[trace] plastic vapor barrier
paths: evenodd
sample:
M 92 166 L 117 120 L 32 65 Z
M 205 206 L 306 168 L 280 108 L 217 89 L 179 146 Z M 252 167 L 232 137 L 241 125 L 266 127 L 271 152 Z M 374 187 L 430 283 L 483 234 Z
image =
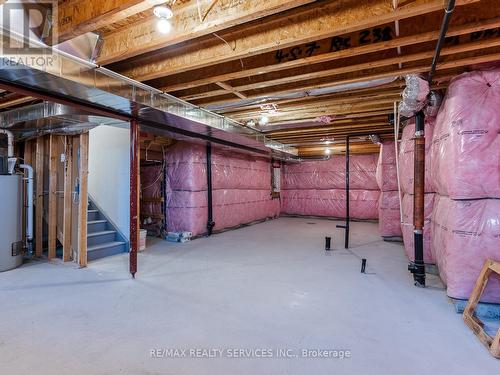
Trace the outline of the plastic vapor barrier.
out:
M 385 191 L 398 190 L 397 180 L 396 159 L 396 155 L 395 146 L 394 142 L 384 141 L 380 147 L 380 151 L 377 165 L 376 174 L 376 180 L 379 187 L 381 191 Z
M 380 195 L 378 206 L 379 232 L 382 237 L 402 236 L 400 214 L 400 209 L 398 191 L 382 191 Z
M 233 151 L 229 153 L 213 146 L 212 153 L 212 191 L 214 231 L 218 231 L 259 220 L 278 216 L 280 209 L 279 199 L 271 199 L 271 170 L 270 161 L 242 154 Z M 167 230 L 176 232 L 185 231 L 192 232 L 194 236 L 207 233 L 208 207 L 206 153 L 206 147 L 202 145 L 180 142 L 167 149 Z
M 399 147 L 399 166 L 401 190 L 406 194 L 413 194 L 414 170 L 414 143 L 415 123 L 413 119 L 407 121 L 405 126 L 403 129 L 401 141 Z M 431 163 L 431 156 L 430 151 L 432 142 L 435 119 L 431 117 L 426 117 L 424 125 L 425 137 L 425 184 L 424 188 L 426 193 L 434 192 L 434 188 L 430 177 Z
M 479 71 L 461 74 L 452 80 L 438 114 L 431 147 L 432 161 L 430 173 L 432 183 L 439 194 L 455 199 L 500 198 L 500 69 L 486 71 Z
M 405 251 L 409 259 L 412 261 L 414 260 L 414 237 L 413 214 L 413 195 L 409 194 L 405 194 L 402 200 L 403 222 L 401 226 Z M 430 264 L 435 264 L 435 258 L 431 248 L 431 221 L 435 197 L 436 194 L 432 193 L 426 193 L 424 197 L 424 217 L 423 240 L 424 262 Z
M 283 166 L 283 174 L 282 189 L 341 189 L 345 188 L 345 157 L 341 156 L 333 156 L 329 160 L 317 161 L 306 161 L 299 163 L 289 163 Z M 378 155 L 374 154 L 368 155 L 350 155 L 350 189 L 379 190 L 375 176 L 377 167 L 377 161 Z
M 432 216 L 432 249 L 436 258 L 441 278 L 447 286 L 447 293 L 450 297 L 460 299 L 468 299 L 486 259 L 500 261 L 500 200 L 496 199 L 466 200 L 453 200 L 448 197 L 436 195 L 436 199 Z M 482 297 L 481 301 L 500 303 L 500 275 L 492 274 Z
M 302 189 L 298 190 L 282 190 L 281 197 L 282 204 L 281 209 L 282 213 L 293 215 L 316 216 L 322 216 L 340 218 L 345 218 L 346 208 L 346 192 L 342 189 L 329 189 L 325 190 L 307 189 Z M 376 190 L 351 190 L 349 195 L 350 201 L 350 217 L 356 219 L 377 219 L 378 215 L 378 202 L 380 191 Z

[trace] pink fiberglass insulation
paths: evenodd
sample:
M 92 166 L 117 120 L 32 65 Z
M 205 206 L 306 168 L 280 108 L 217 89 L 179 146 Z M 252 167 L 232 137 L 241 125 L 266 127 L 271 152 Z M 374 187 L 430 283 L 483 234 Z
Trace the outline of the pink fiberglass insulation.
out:
M 217 231 L 268 218 L 278 216 L 280 208 L 279 199 L 271 199 L 271 166 L 268 160 L 234 152 L 229 152 L 213 147 L 212 152 L 213 220 L 215 224 L 214 230 Z M 167 149 L 167 231 L 190 231 L 196 236 L 207 232 L 208 211 L 207 204 L 206 148 L 202 145 L 180 142 Z
M 395 145 L 394 142 L 384 141 L 381 146 L 379 154 L 376 172 L 376 180 L 379 187 L 381 191 L 385 191 L 398 190 L 397 180 L 396 157 Z
M 382 237 L 402 236 L 400 214 L 399 196 L 397 191 L 382 191 L 380 195 L 378 206 L 379 232 Z
M 435 254 L 441 278 L 447 286 L 447 293 L 450 297 L 460 299 L 468 299 L 478 277 L 485 260 L 490 259 L 500 262 L 500 200 L 496 199 L 464 200 L 453 200 L 445 196 L 436 196 L 432 218 L 432 247 Z M 500 275 L 492 274 L 481 300 L 486 302 L 500 303 Z
M 234 152 L 224 151 L 213 147 L 212 156 L 212 183 L 213 189 L 270 189 L 270 164 L 268 160 Z M 167 156 L 167 165 L 169 190 L 188 190 L 192 191 L 205 190 L 207 185 L 206 164 L 206 149 L 203 145 L 184 143 L 179 142 L 168 149 Z
M 439 111 L 436 122 L 431 149 L 432 161 L 430 175 L 434 186 L 440 195 L 446 195 L 454 199 L 500 198 L 500 69 L 486 71 L 477 71 L 462 74 L 454 78 L 448 88 L 444 101 Z
M 401 190 L 406 194 L 413 194 L 414 168 L 414 142 L 415 124 L 414 120 L 408 120 L 403 130 L 401 141 L 399 147 L 399 166 Z M 431 157 L 430 152 L 433 134 L 435 119 L 431 117 L 426 117 L 424 125 L 425 135 L 425 186 L 424 188 L 426 193 L 435 192 L 430 179 L 431 162 Z
M 343 189 L 345 186 L 345 157 L 341 156 L 333 156 L 329 160 L 317 161 L 307 161 L 299 163 L 288 163 L 282 169 L 283 176 L 282 189 Z M 377 161 L 378 155 L 374 154 L 368 155 L 352 155 L 350 158 L 350 189 L 379 190 L 375 176 L 377 167 Z
M 283 190 L 281 193 L 281 211 L 286 214 L 295 215 L 336 217 L 339 218 L 345 218 L 346 208 L 346 196 L 345 190 L 339 189 L 318 190 L 314 189 L 303 189 L 301 190 Z M 377 219 L 378 215 L 378 202 L 380 191 L 376 190 L 351 190 L 349 195 L 350 201 L 350 217 L 357 219 Z
M 402 222 L 401 226 L 405 251 L 409 259 L 413 261 L 414 259 L 414 237 L 413 214 L 413 195 L 409 194 L 404 194 L 402 201 L 403 222 Z M 430 264 L 434 264 L 436 261 L 431 248 L 431 219 L 435 196 L 437 194 L 431 193 L 426 193 L 424 197 L 424 219 L 423 238 L 424 262 Z

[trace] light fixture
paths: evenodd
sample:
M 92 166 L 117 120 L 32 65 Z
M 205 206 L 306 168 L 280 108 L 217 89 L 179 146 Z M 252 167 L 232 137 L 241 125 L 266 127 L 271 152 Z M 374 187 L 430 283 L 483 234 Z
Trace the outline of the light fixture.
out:
M 173 17 L 173 13 L 172 8 L 168 5 L 158 5 L 153 8 L 153 13 L 158 19 L 157 24 L 157 28 L 160 33 L 165 34 L 169 33 L 171 31 L 172 27 L 171 23 L 168 20 Z
M 254 120 L 250 120 L 245 124 L 250 127 L 254 127 L 256 125 Z
M 167 19 L 167 20 L 173 17 L 173 12 L 172 8 L 168 5 L 164 4 L 166 5 L 158 5 L 153 8 L 153 13 L 157 18 L 162 19 Z
M 326 140 L 324 143 L 327 145 L 331 144 L 331 141 L 330 140 Z
M 170 22 L 166 19 L 162 18 L 157 21 L 157 28 L 160 33 L 164 34 L 168 34 L 171 30 L 172 26 Z
M 264 115 L 260 117 L 259 122 L 260 125 L 265 125 L 269 122 L 269 118 L 266 116 Z
M 331 153 L 331 151 L 328 147 L 327 149 L 326 147 L 325 152 L 326 155 L 330 155 Z

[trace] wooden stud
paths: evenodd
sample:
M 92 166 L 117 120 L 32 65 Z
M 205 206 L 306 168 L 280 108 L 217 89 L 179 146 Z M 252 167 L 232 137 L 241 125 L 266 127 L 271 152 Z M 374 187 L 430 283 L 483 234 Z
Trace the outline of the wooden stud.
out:
M 64 195 L 63 202 L 64 200 L 63 217 L 63 261 L 66 262 L 71 260 L 72 251 L 71 246 L 72 229 L 71 225 L 72 221 L 72 204 L 73 200 L 72 183 L 72 165 L 73 161 L 72 150 L 73 150 L 72 143 L 72 139 L 69 135 L 64 137 L 65 145 L 65 157 L 64 180 Z
M 36 186 L 35 193 L 35 205 L 36 209 L 35 222 L 35 254 L 37 257 L 41 257 L 43 252 L 43 217 L 44 211 L 43 207 L 44 195 L 44 179 L 43 175 L 44 171 L 44 141 L 43 137 L 38 137 L 36 140 L 35 171 L 35 182 Z
M 79 162 L 78 166 L 79 170 L 79 190 L 78 213 L 78 263 L 80 267 L 87 267 L 87 226 L 88 204 L 88 157 L 89 135 L 88 133 L 84 133 L 79 136 L 80 141 L 79 158 Z
M 49 184 L 48 207 L 48 259 L 50 260 L 56 257 L 57 235 L 57 230 L 56 232 L 57 224 L 57 175 L 58 143 L 58 136 L 50 135 L 49 138 Z

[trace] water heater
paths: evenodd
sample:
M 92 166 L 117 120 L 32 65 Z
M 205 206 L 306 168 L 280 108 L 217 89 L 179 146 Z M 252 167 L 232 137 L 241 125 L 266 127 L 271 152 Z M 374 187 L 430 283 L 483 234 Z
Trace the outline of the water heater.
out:
M 23 256 L 22 254 L 24 245 L 22 234 L 22 209 L 23 211 L 22 202 L 22 176 L 14 174 L 12 175 L 0 175 L 0 255 L 0 272 L 9 270 L 17 267 L 21 265 Z

